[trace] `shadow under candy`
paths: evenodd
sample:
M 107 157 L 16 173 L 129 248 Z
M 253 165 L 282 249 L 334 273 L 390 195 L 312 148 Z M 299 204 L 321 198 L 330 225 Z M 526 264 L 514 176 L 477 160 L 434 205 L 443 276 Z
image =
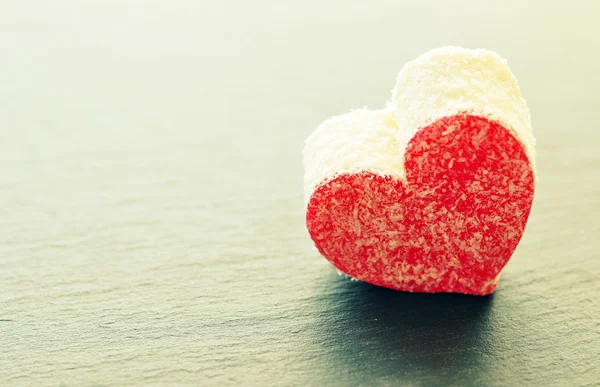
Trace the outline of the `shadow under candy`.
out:
M 477 373 L 485 372 L 490 340 L 493 329 L 489 316 L 494 296 L 472 296 L 453 294 L 424 294 L 400 292 L 338 277 L 334 281 L 334 291 L 321 300 L 326 303 L 316 325 L 322 348 L 327 354 L 328 366 L 360 382 L 362 377 L 375 378 L 380 381 L 401 381 L 402 374 L 410 380 L 416 376 L 423 382 L 448 384 L 468 376 L 470 380 L 477 380 Z

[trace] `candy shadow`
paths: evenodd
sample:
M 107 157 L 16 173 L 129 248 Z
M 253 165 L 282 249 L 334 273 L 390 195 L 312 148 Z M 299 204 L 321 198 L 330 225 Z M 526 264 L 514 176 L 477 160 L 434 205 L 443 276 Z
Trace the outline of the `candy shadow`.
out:
M 395 291 L 339 277 L 334 281 L 334 292 L 327 297 L 327 308 L 320 315 L 321 343 L 328 352 L 329 366 L 352 374 L 359 380 L 397 381 L 399 376 L 404 380 L 418 379 L 422 382 L 446 384 L 466 379 L 477 380 L 480 373 L 485 373 L 489 361 L 488 354 L 490 337 L 494 330 L 489 318 L 494 296 L 481 297 L 452 294 L 415 294 Z

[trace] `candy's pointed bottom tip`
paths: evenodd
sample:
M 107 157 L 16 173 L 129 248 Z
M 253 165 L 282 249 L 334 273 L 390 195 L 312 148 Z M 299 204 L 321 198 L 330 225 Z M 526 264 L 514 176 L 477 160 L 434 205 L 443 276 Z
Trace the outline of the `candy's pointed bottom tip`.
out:
M 341 271 L 337 270 L 338 274 L 345 277 L 350 281 L 363 283 L 377 288 L 386 289 L 403 293 L 426 294 L 448 294 L 468 296 L 475 296 L 484 297 L 493 296 L 498 288 L 499 282 L 499 277 L 478 287 L 476 286 L 465 287 L 460 285 L 453 286 L 445 288 L 441 287 L 431 288 L 426 285 L 414 286 L 396 286 L 371 282 L 356 278 Z

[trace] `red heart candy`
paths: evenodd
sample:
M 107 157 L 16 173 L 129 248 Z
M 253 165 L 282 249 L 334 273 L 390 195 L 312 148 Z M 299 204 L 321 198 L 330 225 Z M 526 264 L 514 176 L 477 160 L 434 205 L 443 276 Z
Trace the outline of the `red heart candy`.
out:
M 443 118 L 419 130 L 409 142 L 404 155 L 406 181 L 396 176 L 369 172 L 343 173 L 319 184 L 310 197 L 307 208 L 306 223 L 308 230 L 320 253 L 341 271 L 355 278 L 372 284 L 410 292 L 452 292 L 482 295 L 491 294 L 497 286 L 501 269 L 505 266 L 521 239 L 531 208 L 534 191 L 534 175 L 532 166 L 520 141 L 504 125 L 486 118 L 465 113 Z

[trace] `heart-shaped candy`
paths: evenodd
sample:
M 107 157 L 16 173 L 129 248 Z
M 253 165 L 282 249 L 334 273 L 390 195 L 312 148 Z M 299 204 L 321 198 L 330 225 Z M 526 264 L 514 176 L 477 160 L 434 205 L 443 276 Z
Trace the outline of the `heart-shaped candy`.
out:
M 359 110 L 325 121 L 307 140 L 304 152 L 307 206 L 306 223 L 309 233 L 320 253 L 341 271 L 354 278 L 377 285 L 412 292 L 452 292 L 482 295 L 491 294 L 497 287 L 500 272 L 512 255 L 522 237 L 532 204 L 535 183 L 533 139 L 527 107 L 520 95 L 516 81 L 504 61 L 489 51 L 449 47 L 432 51 L 407 64 L 399 75 L 391 103 L 383 110 Z

